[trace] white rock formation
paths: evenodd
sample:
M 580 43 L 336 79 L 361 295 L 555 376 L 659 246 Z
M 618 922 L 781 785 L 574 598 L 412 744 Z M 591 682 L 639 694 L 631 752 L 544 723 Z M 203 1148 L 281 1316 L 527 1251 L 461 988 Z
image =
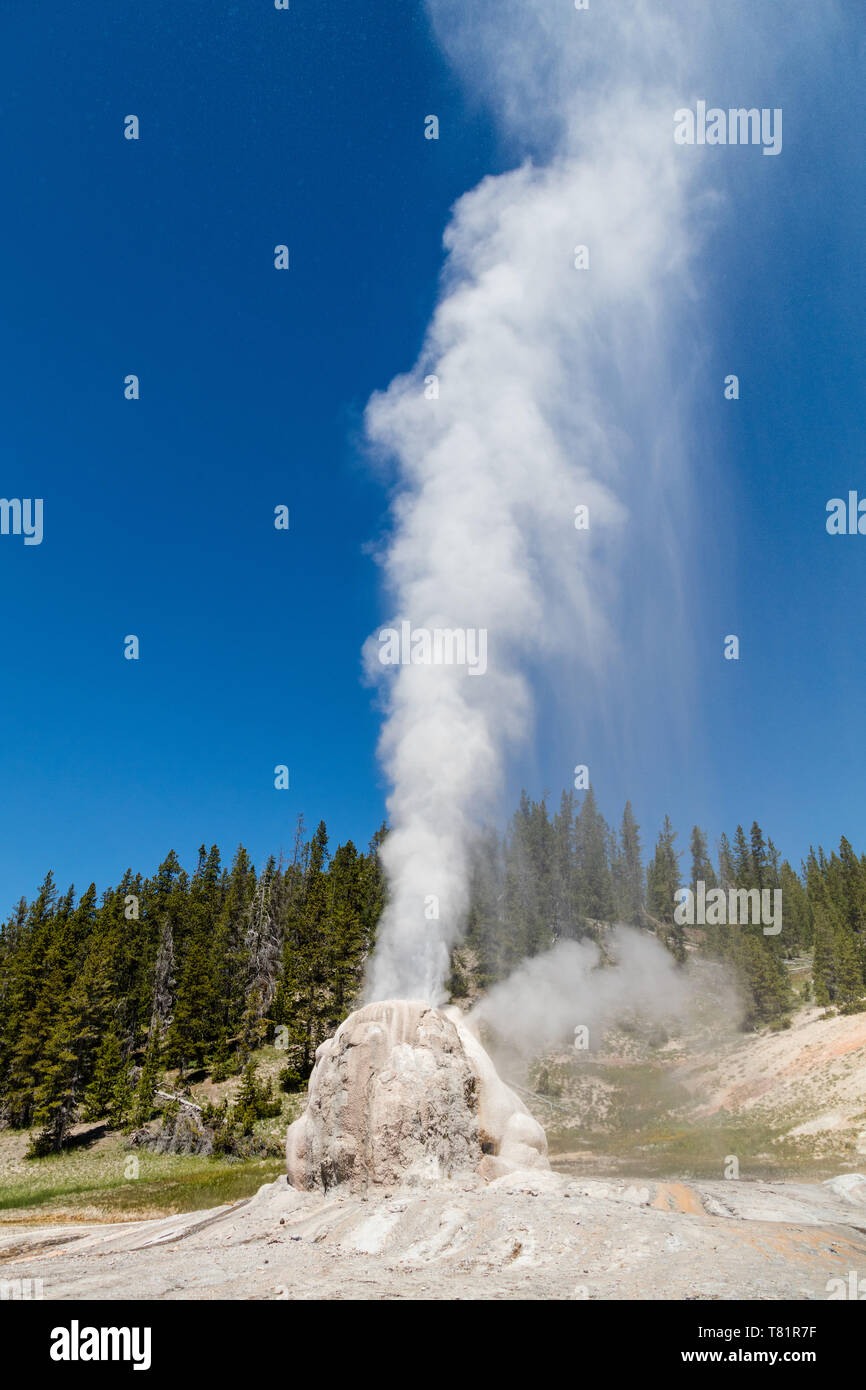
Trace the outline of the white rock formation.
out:
M 418 1000 L 374 1002 L 348 1016 L 333 1037 L 320 1046 L 310 1080 L 306 1112 L 290 1126 L 287 1137 L 288 1182 L 300 1190 L 329 1189 L 347 1185 L 353 1190 L 434 1180 L 472 1172 L 490 1180 L 517 1169 L 548 1169 L 545 1134 L 517 1096 L 500 1080 L 488 1055 L 456 1009 L 439 1011 Z
M 485 1157 L 479 1169 L 484 1177 L 493 1178 L 518 1170 L 540 1168 L 549 1169 L 546 1136 L 543 1129 L 516 1094 L 499 1076 L 489 1055 L 459 1009 L 453 1006 L 442 1011 L 453 1022 L 466 1054 L 478 1078 L 479 1116 L 480 1136 Z

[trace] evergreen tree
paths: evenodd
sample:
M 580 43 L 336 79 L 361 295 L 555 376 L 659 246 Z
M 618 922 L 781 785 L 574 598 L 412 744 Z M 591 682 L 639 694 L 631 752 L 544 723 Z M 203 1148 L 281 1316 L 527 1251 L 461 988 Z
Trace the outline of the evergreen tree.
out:
M 650 915 L 661 926 L 663 939 L 679 962 L 684 962 L 686 953 L 684 928 L 674 921 L 676 897 L 680 887 L 679 853 L 673 848 L 677 833 L 673 828 L 670 818 L 666 815 L 656 843 L 655 853 L 647 872 L 647 902 Z
M 113 1026 L 106 1032 L 96 1055 L 92 1077 L 84 1092 L 84 1120 L 97 1120 L 107 1116 L 112 1120 L 119 1099 L 124 1096 L 125 1087 L 120 1084 L 126 1080 L 126 1067 L 118 1034 Z
M 281 1109 L 280 1100 L 274 1100 L 270 1083 L 264 1086 L 259 1081 L 255 1062 L 251 1058 L 245 1066 L 239 1090 L 233 1108 L 232 1117 L 236 1130 L 242 1134 L 251 1134 L 257 1119 L 278 1115 Z
M 148 1046 L 134 1096 L 131 1119 L 134 1127 L 139 1127 L 147 1123 L 156 1110 L 155 1094 L 161 1083 L 162 1075 L 159 1059 L 159 1050 L 157 1041 L 154 1037 Z
M 757 822 L 753 822 L 750 831 L 750 886 L 762 889 L 768 884 L 771 876 L 771 870 L 766 847 L 761 829 Z
M 615 915 L 613 882 L 609 858 L 609 830 L 603 817 L 598 810 L 593 790 L 591 786 L 586 790 L 576 825 L 577 883 L 577 902 L 580 915 L 590 921 L 611 922 Z
M 632 925 L 641 925 L 644 912 L 644 872 L 642 863 L 639 827 L 635 820 L 631 803 L 626 801 L 621 824 L 618 851 L 616 859 L 615 880 L 617 915 L 622 922 Z
M 487 827 L 477 841 L 471 861 L 466 939 L 467 946 L 477 959 L 476 981 L 479 989 L 486 989 L 503 977 L 506 968 L 504 959 L 503 880 L 504 872 L 502 843 L 495 829 Z M 567 873 L 572 860 L 569 853 L 566 868 Z M 563 929 L 560 919 L 559 930 Z
M 690 841 L 691 864 L 690 885 L 693 892 L 697 892 L 697 884 L 700 880 L 705 884 L 707 891 L 717 887 L 716 875 L 708 851 L 706 837 L 701 829 L 696 824 L 692 829 Z
M 803 884 L 789 863 L 785 861 L 782 865 L 779 875 L 779 884 L 782 894 L 783 920 L 783 936 L 786 947 L 792 954 L 810 948 L 812 943 L 812 933 L 811 914 L 807 895 Z
M 745 833 L 742 826 L 738 825 L 735 832 L 733 852 L 734 874 L 738 887 L 753 887 L 753 869 L 751 851 L 745 837 Z
M 719 841 L 718 851 L 719 873 L 719 884 L 726 892 L 736 881 L 736 871 L 733 854 L 727 835 L 723 832 Z

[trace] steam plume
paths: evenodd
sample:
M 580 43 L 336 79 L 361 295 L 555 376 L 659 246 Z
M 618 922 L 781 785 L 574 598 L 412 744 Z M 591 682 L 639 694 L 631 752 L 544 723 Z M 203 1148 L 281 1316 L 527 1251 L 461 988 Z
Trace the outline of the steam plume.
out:
M 523 962 L 508 978 L 493 987 L 472 1012 L 472 1021 L 491 1025 L 500 1040 L 525 1057 L 534 1057 L 570 1039 L 577 1027 L 588 1029 L 590 1050 L 597 1047 L 605 1030 L 627 1010 L 636 1012 L 644 1022 L 658 1023 L 684 1019 L 692 1009 L 696 996 L 694 981 L 677 966 L 671 954 L 649 934 L 620 926 L 609 933 L 604 944 L 616 963 L 601 969 L 601 951 L 593 941 L 558 941 L 550 951 Z
M 689 268 L 711 200 L 698 196 L 699 161 L 673 142 L 672 112 L 688 98 L 694 63 L 718 36 L 692 3 L 661 7 L 634 0 L 581 12 L 543 0 L 430 0 L 428 8 L 439 40 L 498 111 L 506 134 L 534 156 L 502 175 L 487 178 L 458 201 L 445 235 L 446 261 L 440 298 L 415 369 L 372 398 L 365 417 L 369 439 L 400 471 L 391 538 L 383 562 L 394 627 L 487 629 L 489 669 L 474 679 L 464 666 L 410 664 L 382 669 L 375 635 L 367 644 L 367 665 L 386 678 L 386 717 L 379 753 L 392 788 L 384 860 L 391 890 L 368 987 L 369 997 L 442 998 L 450 946 L 460 933 L 466 907 L 468 849 L 474 825 L 498 805 L 505 757 L 533 731 L 533 676 L 544 663 L 569 680 L 580 671 L 579 699 L 596 701 L 615 684 L 618 634 L 641 623 L 616 612 L 628 520 L 639 509 L 655 551 L 667 555 L 676 594 L 676 495 L 688 496 L 678 426 L 677 337 L 694 301 Z M 574 529 L 577 505 L 589 507 L 590 530 Z M 574 268 L 577 245 L 589 248 L 589 269 Z M 423 382 L 438 377 L 439 399 L 427 399 Z

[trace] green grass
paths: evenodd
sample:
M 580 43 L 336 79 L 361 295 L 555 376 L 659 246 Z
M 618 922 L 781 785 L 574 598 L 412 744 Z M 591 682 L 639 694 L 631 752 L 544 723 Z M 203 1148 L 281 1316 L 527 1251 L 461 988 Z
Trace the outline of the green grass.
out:
M 0 1147 L 0 1221 L 33 1220 L 122 1220 L 183 1213 L 245 1199 L 286 1170 L 283 1158 L 235 1161 L 191 1155 L 162 1155 L 128 1148 L 124 1135 L 110 1134 L 90 1147 L 82 1147 L 40 1159 L 23 1159 L 27 1135 L 7 1132 Z M 138 1177 L 128 1176 L 131 1157 L 138 1160 Z
M 283 1149 L 287 1127 L 304 1106 L 304 1095 L 282 1096 L 282 1114 L 257 1122 L 256 1133 L 268 1156 L 244 1160 L 196 1155 L 160 1154 L 144 1148 L 131 1148 L 127 1135 L 106 1131 L 103 1125 L 78 1128 L 68 1149 L 36 1160 L 25 1157 L 31 1135 L 24 1131 L 0 1131 L 0 1222 L 65 1220 L 92 1221 L 130 1220 L 188 1212 L 242 1200 L 286 1171 Z M 192 1098 L 199 1104 L 228 1097 L 232 1102 L 240 1084 L 239 1074 L 217 1084 L 206 1074 L 192 1089 Z M 267 1046 L 255 1054 L 260 1080 L 272 1079 L 278 1096 L 277 1076 L 285 1061 L 284 1053 Z M 168 1073 L 163 1084 L 168 1091 L 175 1090 L 176 1075 Z M 133 1159 L 137 1164 L 137 1177 L 128 1176 Z

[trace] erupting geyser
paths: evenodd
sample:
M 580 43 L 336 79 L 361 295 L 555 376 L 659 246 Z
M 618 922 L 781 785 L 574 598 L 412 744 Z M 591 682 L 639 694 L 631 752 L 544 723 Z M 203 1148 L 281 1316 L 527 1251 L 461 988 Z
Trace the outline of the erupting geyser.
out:
M 439 1010 L 421 1001 L 392 1000 L 373 1003 L 351 1014 L 318 1050 L 309 1085 L 307 1110 L 287 1131 L 287 1167 L 289 1183 L 302 1190 L 329 1189 L 345 1185 L 356 1191 L 370 1187 L 436 1180 L 463 1173 L 476 1173 L 489 1179 L 524 1168 L 549 1168 L 544 1131 L 500 1077 L 485 1050 L 456 1008 Z

